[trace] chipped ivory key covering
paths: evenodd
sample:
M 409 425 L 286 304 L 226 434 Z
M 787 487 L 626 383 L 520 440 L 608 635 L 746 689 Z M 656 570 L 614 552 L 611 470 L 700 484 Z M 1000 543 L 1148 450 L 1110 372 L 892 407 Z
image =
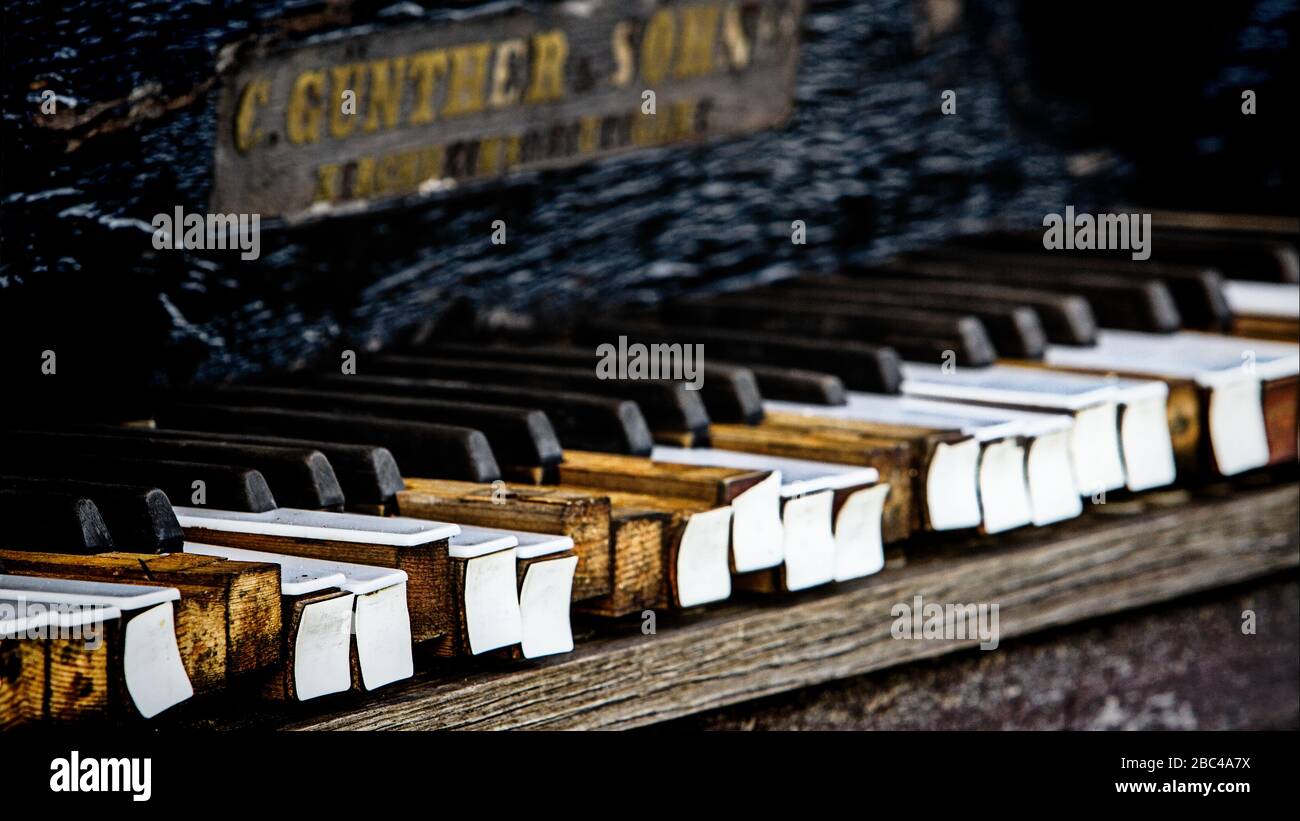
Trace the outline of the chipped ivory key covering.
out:
M 520 643 L 522 638 L 522 619 L 516 575 L 516 538 L 501 531 L 490 531 L 480 528 L 480 532 L 458 533 L 449 540 L 449 554 L 454 558 L 465 560 L 464 607 L 470 652 L 474 655 Z
M 358 663 L 364 688 L 369 690 L 413 676 L 412 641 L 405 586 L 408 574 L 399 569 L 301 557 L 215 545 L 186 543 L 185 552 L 217 556 L 239 561 L 274 563 L 280 565 L 283 595 L 298 595 L 336 587 L 353 596 L 309 604 L 303 614 L 296 646 L 295 684 L 301 700 L 350 688 L 350 644 L 353 633 L 356 637 Z M 349 604 L 345 611 L 338 602 Z
M 570 555 L 547 560 L 530 562 L 519 587 L 519 605 L 522 627 L 521 650 L 525 658 L 535 658 L 554 654 L 571 652 L 574 647 L 570 619 L 570 607 L 573 577 L 579 557 Z M 509 537 L 515 538 L 517 560 L 542 559 L 548 556 L 573 551 L 574 541 L 568 536 L 462 525 L 462 537 L 485 539 Z
M 5 599 L 94 608 L 108 607 L 128 615 L 123 640 L 123 670 L 127 691 L 137 711 L 145 718 L 149 718 L 193 696 L 193 689 L 182 663 L 176 640 L 172 602 L 181 598 L 176 588 L 54 578 L 2 575 L 0 579 L 0 599 Z

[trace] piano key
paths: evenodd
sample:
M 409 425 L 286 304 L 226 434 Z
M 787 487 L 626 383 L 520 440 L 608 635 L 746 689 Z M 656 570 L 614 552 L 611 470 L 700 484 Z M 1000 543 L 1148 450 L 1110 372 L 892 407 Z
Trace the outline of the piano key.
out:
M 1239 280 L 1227 280 L 1224 291 L 1232 316 L 1232 333 L 1236 336 L 1294 342 L 1300 341 L 1300 285 L 1283 283 L 1268 283 Z
M 416 643 L 437 640 L 446 651 L 452 650 L 463 620 L 463 603 L 457 598 L 463 567 L 449 553 L 448 540 L 460 530 L 456 525 L 417 519 L 373 516 L 282 508 L 263 514 L 249 514 L 179 506 L 176 512 L 186 533 L 186 541 L 403 570 L 407 573 L 407 598 L 412 638 Z
M 0 731 L 44 721 L 63 722 L 86 718 L 101 718 L 116 711 L 110 707 L 109 679 L 121 677 L 110 671 L 110 659 L 121 655 L 114 645 L 119 644 L 121 611 L 112 607 L 95 606 L 83 608 L 49 606 L 24 600 L 0 599 L 0 664 L 5 672 L 0 678 Z
M 264 669 L 281 662 L 281 618 L 279 573 L 273 565 L 239 563 L 178 553 L 159 556 L 124 552 L 103 553 L 92 556 L 74 556 L 43 552 L 4 550 L 0 552 L 0 565 L 13 574 L 170 585 L 181 591 L 181 600 L 176 603 L 175 620 L 178 644 L 185 668 L 196 692 L 213 692 L 256 670 Z
M 850 389 L 891 393 L 897 392 L 901 377 L 898 372 L 899 358 L 892 348 L 868 344 L 764 332 L 725 329 L 707 325 L 678 324 L 678 318 L 667 310 L 662 323 L 641 320 L 589 321 L 580 324 L 576 330 L 576 338 L 583 342 L 597 341 L 621 334 L 636 342 L 671 344 L 675 341 L 703 344 L 709 356 L 748 367 L 752 364 L 785 367 L 811 367 L 835 375 Z
M 833 294 L 835 299 L 853 302 L 860 299 L 873 299 L 878 294 L 895 300 L 918 294 L 925 302 L 946 300 L 947 304 L 965 306 L 969 301 L 1008 306 L 1025 306 L 1034 310 L 1049 341 L 1056 344 L 1092 344 L 1097 328 L 1096 319 L 1087 300 L 1077 295 L 1016 286 L 1001 286 L 983 282 L 975 283 L 937 279 L 905 278 L 871 274 L 863 277 L 837 276 L 803 277 L 789 281 L 789 287 Z M 785 281 L 773 284 L 777 287 L 785 287 Z
M 558 477 L 561 484 L 648 495 L 692 499 L 714 508 L 729 507 L 740 517 L 731 521 L 731 560 L 736 573 L 745 573 L 779 566 L 783 560 L 782 536 L 775 506 L 780 498 L 775 492 L 780 482 L 770 471 L 690 466 L 639 458 L 572 450 L 566 452 L 566 461 L 559 466 Z
M 21 601 L 78 608 L 111 608 L 121 613 L 121 644 L 109 655 L 114 669 L 109 673 L 115 680 L 120 676 L 134 711 L 144 718 L 150 718 L 191 697 L 194 692 L 181 660 L 176 640 L 172 603 L 181 597 L 175 588 L 41 577 L 2 575 L 0 579 L 0 600 Z M 110 698 L 115 689 L 109 686 Z
M 611 535 L 609 499 L 598 495 L 566 493 L 551 486 L 525 486 L 500 482 L 488 485 L 446 480 L 411 479 L 406 490 L 397 495 L 397 513 L 402 516 L 457 522 L 460 526 L 472 525 L 558 534 L 572 539 L 579 560 L 572 585 L 572 597 L 575 602 L 609 595 L 614 555 L 626 551 Z
M 955 259 L 907 258 L 861 272 L 865 276 L 885 276 L 974 283 L 1037 289 L 1086 297 L 1100 325 L 1106 327 L 1160 333 L 1172 332 L 1180 328 L 1182 319 L 1172 296 L 1162 283 L 1155 281 L 1138 281 L 1121 276 L 1053 270 L 992 268 Z
M 1119 436 L 1118 401 L 1115 389 L 1107 380 L 1030 368 L 998 365 L 980 369 L 960 368 L 950 371 L 926 364 L 904 363 L 903 394 L 923 398 L 1069 414 L 1073 419 L 1070 446 L 1075 486 L 1081 495 L 1089 496 L 1124 487 L 1126 480 Z
M 178 549 L 184 537 L 167 496 L 159 489 L 151 487 L 58 479 L 0 475 L 0 487 L 27 491 L 34 494 L 48 493 L 83 496 L 92 500 L 100 512 L 117 547 L 143 553 L 160 553 Z
M 636 402 L 580 392 L 435 379 L 410 379 L 397 377 L 325 374 L 308 378 L 308 384 L 380 395 L 398 395 L 419 398 L 442 397 L 491 404 L 513 404 L 539 408 L 546 412 L 564 444 L 572 448 L 639 455 L 647 455 L 654 444 L 649 427 Z
M 1175 440 L 1175 451 L 1182 469 L 1209 469 L 1227 477 L 1274 462 L 1280 464 L 1295 460 L 1295 377 L 1298 369 L 1295 346 L 1258 340 L 1246 340 L 1191 333 L 1161 336 L 1106 330 L 1093 348 L 1049 347 L 1045 361 L 1053 367 L 1134 377 L 1159 377 L 1170 384 L 1170 406 L 1180 418 L 1170 428 L 1190 431 Z M 1275 383 L 1268 396 L 1276 433 L 1270 442 L 1266 418 L 1263 383 Z M 1203 437 L 1209 443 L 1210 463 L 1202 466 L 1198 444 Z
M 239 466 L 169 460 L 146 461 L 138 459 L 110 457 L 82 453 L 46 452 L 36 455 L 27 450 L 0 457 L 0 470 L 8 470 L 35 477 L 58 477 L 103 482 L 118 481 L 159 487 L 170 499 L 191 500 L 201 487 L 205 504 L 220 508 L 262 513 L 276 507 L 276 502 L 263 475 L 255 469 Z
M 368 363 L 371 369 L 385 375 L 441 378 L 491 384 L 515 382 L 537 388 L 573 390 L 636 401 L 656 435 L 676 439 L 706 436 L 709 418 L 699 392 L 685 390 L 684 384 L 662 380 L 602 380 L 595 373 L 595 356 L 590 369 L 535 365 L 487 360 L 454 359 L 402 356 L 382 356 Z
M 456 630 L 439 642 L 445 654 L 456 652 L 474 655 L 519 644 L 524 634 L 517 585 L 517 538 L 500 531 L 486 531 L 482 528 L 456 533 L 451 537 L 448 550 L 452 560 L 452 576 L 458 603 Z
M 751 364 L 746 366 L 755 376 L 761 396 L 766 398 L 831 405 L 845 404 L 846 390 L 841 379 L 835 375 L 802 369 L 784 368 L 772 366 L 758 366 Z
M 569 615 L 573 575 L 579 558 L 573 551 L 574 541 L 566 536 L 533 532 L 461 525 L 463 537 L 484 538 L 506 536 L 516 540 L 518 594 L 522 629 L 519 654 L 528 659 L 571 652 L 574 645 Z
M 487 345 L 466 345 L 438 340 L 426 346 L 424 352 L 434 357 L 513 363 L 532 363 L 559 367 L 592 368 L 603 358 L 597 353 L 600 344 L 608 344 L 619 352 L 619 359 L 626 365 L 634 358 L 623 356 L 616 338 L 593 344 L 593 349 L 552 345 L 510 345 L 498 343 Z M 711 420 L 745 423 L 756 423 L 762 416 L 761 400 L 752 374 L 742 367 L 717 365 L 700 361 L 699 389 Z M 661 358 L 654 358 L 659 379 L 690 382 L 683 371 L 681 346 L 678 342 L 677 353 L 660 367 Z
M 999 252 L 956 246 L 930 250 L 918 255 L 923 259 L 949 260 L 997 271 L 1010 271 L 1029 275 L 1043 271 L 1043 275 L 1059 273 L 1096 274 L 1118 277 L 1136 281 L 1155 281 L 1165 286 L 1177 307 L 1183 325 L 1190 328 L 1215 329 L 1224 328 L 1229 320 L 1229 312 L 1223 293 L 1224 278 L 1218 270 L 1202 265 L 1174 264 L 1106 257 L 1087 252 L 1076 255 L 1043 250 L 1040 243 L 1036 246 L 1029 246 L 1016 252 Z
M 894 543 L 907 538 L 919 523 L 920 517 L 913 491 L 912 478 L 919 470 L 911 444 L 900 437 L 870 437 L 860 434 L 849 437 L 836 437 L 838 441 L 831 447 L 817 435 L 764 424 L 757 426 L 718 425 L 712 426 L 712 434 L 717 448 L 792 459 L 846 464 L 875 469 L 880 473 L 879 482 L 890 485 L 890 491 L 884 502 L 881 525 L 881 537 L 885 543 Z M 845 497 L 841 493 L 836 500 L 836 511 Z
M 561 491 L 600 494 L 610 499 L 612 536 L 620 546 L 614 553 L 613 582 L 610 596 L 582 602 L 578 607 L 587 613 L 614 617 L 660 608 L 684 609 L 729 599 L 732 589 L 730 552 L 732 507 L 716 505 L 695 499 L 559 484 Z
M 132 432 L 122 429 L 101 432 L 43 431 L 21 431 L 9 433 L 6 438 L 12 449 L 25 451 L 30 459 L 37 459 L 45 453 L 55 452 L 70 456 L 85 453 L 121 459 L 168 460 L 222 464 L 256 469 L 263 475 L 278 503 L 316 508 L 328 508 L 341 506 L 345 498 L 330 463 L 319 451 L 216 442 L 179 441 Z M 189 501 L 192 489 L 176 501 Z
M 88 555 L 114 549 L 112 537 L 99 509 L 92 500 L 82 495 L 50 492 L 44 490 L 0 488 L 0 548 L 43 549 L 64 553 Z
M 765 403 L 767 414 L 764 426 L 800 432 L 807 438 L 819 440 L 814 447 L 830 449 L 843 440 L 848 448 L 858 447 L 865 437 L 870 440 L 900 440 L 906 442 L 912 450 L 914 466 L 910 492 L 913 501 L 914 517 L 909 530 L 947 531 L 979 527 L 981 520 L 978 493 L 978 469 L 980 443 L 973 437 L 960 431 L 877 423 L 854 419 L 838 419 L 821 414 L 828 406 L 774 400 Z M 849 436 L 836 435 L 837 430 L 849 430 Z
M 244 433 L 169 429 L 154 427 L 143 428 L 98 426 L 71 429 L 76 432 L 139 436 L 153 439 L 190 440 L 318 451 L 325 455 L 339 482 L 348 507 L 368 506 L 375 508 L 392 502 L 394 494 L 403 488 L 402 476 L 393 455 L 386 448 L 320 440 L 259 435 Z M 231 505 L 218 504 L 209 497 L 209 505 L 225 509 L 239 509 Z
M 158 410 L 158 422 L 170 427 L 203 429 L 213 432 L 257 433 L 263 435 L 318 438 L 385 448 L 391 452 L 406 473 L 478 481 L 490 481 L 500 478 L 501 472 L 486 436 L 474 428 L 397 420 L 375 419 L 351 414 L 284 410 L 272 407 L 229 407 L 177 404 Z
M 880 474 L 876 469 L 718 449 L 684 449 L 658 445 L 651 456 L 654 461 L 772 471 L 780 477 L 780 496 L 785 505 L 792 499 L 819 493 L 832 493 L 832 520 L 827 522 L 833 546 L 832 577 L 833 581 L 845 581 L 879 572 L 885 566 L 881 531 L 881 516 L 890 485 L 879 482 Z M 790 520 L 782 522 L 786 577 L 796 579 L 819 579 L 825 571 L 815 559 L 807 570 L 800 567 L 801 549 L 818 542 L 827 531 L 822 522 L 815 522 L 813 533 L 802 533 L 796 528 L 800 517 L 792 516 Z
M 230 385 L 217 388 L 183 392 L 185 403 L 265 407 L 355 413 L 362 413 L 368 418 L 399 420 L 474 428 L 483 432 L 488 438 L 495 455 L 503 464 L 527 468 L 554 466 L 562 457 L 559 439 L 544 412 L 524 407 L 431 399 L 371 395 L 330 389 Z
M 858 281 L 858 288 L 829 289 L 798 281 L 783 281 L 753 293 L 770 294 L 797 305 L 809 307 L 842 306 L 863 306 L 872 310 L 919 309 L 928 315 L 953 320 L 966 315 L 973 316 L 982 323 L 998 356 L 1036 359 L 1041 357 L 1047 340 L 1045 331 L 1035 310 L 1031 306 L 1012 304 L 969 294 L 958 299 L 946 295 L 928 295 L 921 291 L 893 292 L 876 287 L 875 281 Z
M 947 351 L 955 352 L 959 365 L 978 366 L 992 363 L 996 353 L 982 323 L 971 316 L 939 316 L 928 312 L 860 305 L 812 304 L 792 304 L 786 299 L 744 293 L 722 295 L 703 300 L 675 302 L 672 309 L 675 320 L 736 329 L 784 333 L 890 346 L 906 358 L 940 362 Z
M 406 593 L 407 575 L 403 570 L 191 542 L 185 543 L 185 553 L 224 557 L 236 561 L 272 563 L 281 566 L 282 593 L 296 596 L 338 587 L 347 596 L 330 598 L 327 603 L 313 602 L 310 606 L 316 613 L 304 611 L 299 620 L 309 622 L 306 628 L 328 637 L 327 641 L 306 642 L 301 631 L 297 643 L 294 688 L 300 700 L 351 688 L 354 660 L 360 689 L 369 691 L 414 675 L 410 621 Z M 317 658 L 304 659 L 304 650 L 317 650 Z

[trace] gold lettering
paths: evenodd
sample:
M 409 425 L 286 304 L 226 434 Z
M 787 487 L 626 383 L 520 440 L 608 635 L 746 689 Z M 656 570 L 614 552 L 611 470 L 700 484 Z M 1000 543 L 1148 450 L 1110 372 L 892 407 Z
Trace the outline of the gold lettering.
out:
M 418 155 L 416 176 L 419 183 L 439 179 L 443 176 L 444 149 L 441 145 L 421 150 Z
M 522 149 L 522 139 L 517 135 L 513 135 L 506 138 L 504 150 L 503 167 L 507 169 L 516 165 L 519 163 Z
M 640 68 L 641 77 L 650 84 L 656 83 L 663 78 L 668 69 L 674 46 L 674 21 L 670 9 L 661 9 L 653 15 L 647 24 L 642 41 Z
M 459 46 L 450 50 L 451 68 L 447 97 L 442 111 L 444 116 L 449 117 L 482 112 L 485 104 L 485 90 L 491 45 L 485 42 Z
M 416 184 L 416 170 L 418 159 L 417 152 L 405 151 L 387 155 L 380 160 L 376 181 L 376 193 L 401 193 L 412 190 Z
M 682 79 L 706 75 L 712 72 L 715 35 L 718 25 L 719 11 L 716 6 L 708 5 L 684 6 L 681 11 L 682 21 L 682 38 L 674 73 L 676 79 Z
M 578 145 L 579 154 L 590 154 L 596 151 L 598 143 L 600 124 L 600 116 L 586 116 L 581 118 Z
M 359 157 L 355 164 L 352 179 L 351 196 L 354 200 L 367 198 L 372 194 L 374 187 L 376 161 L 374 157 Z
M 296 145 L 318 142 L 320 136 L 320 129 L 323 112 L 323 100 L 325 84 L 325 76 L 322 70 L 305 71 L 296 78 L 286 110 L 286 133 L 290 142 Z
M 723 42 L 729 58 L 731 66 L 735 69 L 743 69 L 749 64 L 750 56 L 750 45 L 746 37 L 743 27 L 739 4 L 731 3 L 726 8 L 723 25 Z
M 564 67 L 568 53 L 567 37 L 563 31 L 559 29 L 533 35 L 533 49 L 531 83 L 524 100 L 529 104 L 539 104 L 561 99 L 564 95 Z
M 522 83 L 511 83 L 512 79 L 522 79 L 522 71 L 516 76 L 512 75 L 511 68 L 516 62 L 527 62 L 527 45 L 523 39 L 511 39 L 498 43 L 493 71 L 493 83 L 489 101 L 491 107 L 498 108 L 519 103 L 523 89 Z
M 631 22 L 623 21 L 617 23 L 614 27 L 612 35 L 612 51 L 616 66 L 615 71 L 609 81 L 617 87 L 626 86 L 633 79 L 635 68 L 635 55 L 632 40 L 633 28 Z
M 317 184 L 313 199 L 317 202 L 332 202 L 338 198 L 338 188 L 339 166 L 335 164 L 323 164 L 317 168 Z
M 349 90 L 355 92 L 357 106 L 361 106 L 361 84 L 365 71 L 364 64 L 354 63 L 334 67 L 330 69 L 332 94 L 330 116 L 330 135 L 338 140 L 348 137 L 354 129 L 356 118 L 354 114 L 344 114 L 342 110 L 343 92 Z
M 262 139 L 263 130 L 255 127 L 258 106 L 264 106 L 269 103 L 270 82 L 262 77 L 251 81 L 246 85 L 241 94 L 235 121 L 235 147 L 241 153 L 246 153 Z
M 502 147 L 502 139 L 498 137 L 483 138 L 479 146 L 478 153 L 477 174 L 481 176 L 493 175 L 499 172 L 500 168 L 499 159 Z
M 398 57 L 391 60 L 383 60 L 375 61 L 370 64 L 370 96 L 364 130 L 369 133 L 378 130 L 382 115 L 384 128 L 390 130 L 395 128 L 399 116 L 404 88 L 403 77 L 407 61 L 405 57 Z
M 438 78 L 445 76 L 448 68 L 448 60 L 446 50 L 438 49 L 417 53 L 410 61 L 410 74 L 416 84 L 416 104 L 411 113 L 408 123 L 413 126 L 430 124 L 435 119 L 434 104 L 434 94 Z

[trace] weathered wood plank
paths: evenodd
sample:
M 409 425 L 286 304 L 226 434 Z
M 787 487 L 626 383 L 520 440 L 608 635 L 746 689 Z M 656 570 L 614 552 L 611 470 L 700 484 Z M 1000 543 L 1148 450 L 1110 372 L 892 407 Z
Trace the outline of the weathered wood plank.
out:
M 864 580 L 780 599 L 748 601 L 677 616 L 660 612 L 655 635 L 642 634 L 639 620 L 630 619 L 622 633 L 581 644 L 575 653 L 528 669 L 454 676 L 427 673 L 354 709 L 310 715 L 300 712 L 275 723 L 287 729 L 626 728 L 649 724 L 779 692 L 894 666 L 972 646 L 979 640 L 892 640 L 890 608 L 919 594 L 936 603 L 999 603 L 1001 640 L 1161 601 L 1300 565 L 1300 486 L 1290 483 L 1162 509 L 1155 504 L 1128 514 L 1118 503 L 1048 530 L 1023 531 L 968 542 L 915 544 L 884 573 Z

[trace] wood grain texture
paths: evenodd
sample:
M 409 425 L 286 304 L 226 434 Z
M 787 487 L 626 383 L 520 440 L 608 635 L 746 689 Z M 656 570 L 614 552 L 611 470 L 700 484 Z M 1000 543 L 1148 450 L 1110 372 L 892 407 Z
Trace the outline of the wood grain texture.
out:
M 1300 404 L 1300 377 L 1290 377 L 1264 382 L 1262 386 L 1262 399 L 1269 452 L 1269 465 L 1283 465 L 1296 462 L 1298 450 L 1297 438 L 1300 438 L 1297 411 Z
M 922 514 L 918 507 L 920 497 L 915 491 L 925 456 L 920 439 L 890 438 L 847 427 L 794 427 L 771 424 L 766 421 L 758 426 L 713 425 L 710 430 L 715 445 L 719 448 L 783 457 L 870 467 L 877 469 L 881 481 L 891 485 L 882 513 L 881 529 L 884 542 L 891 543 L 907 538 L 920 525 Z M 836 514 L 850 492 L 840 492 L 836 495 L 835 510 Z
M 611 564 L 610 509 L 608 499 L 602 494 L 574 493 L 551 487 L 538 487 L 504 484 L 497 485 L 426 479 L 407 479 L 407 490 L 397 493 L 398 515 L 463 524 L 564 535 L 573 539 L 579 562 L 574 578 L 573 601 L 580 601 L 606 595 L 610 592 Z
M 1114 505 L 1048 529 L 1028 530 L 965 542 L 939 542 L 909 547 L 905 564 L 892 566 L 879 576 L 783 599 L 722 606 L 678 617 L 659 614 L 657 634 L 644 636 L 633 619 L 621 634 L 581 644 L 575 652 L 528 669 L 437 678 L 427 672 L 354 709 L 271 722 L 290 729 L 581 728 L 626 728 L 649 724 L 766 695 L 890 667 L 972 646 L 976 641 L 901 641 L 890 638 L 891 607 L 920 593 L 933 602 L 999 602 L 1002 640 L 1300 566 L 1299 488 L 1292 482 L 1164 509 Z
M 106 553 L 93 556 L 77 556 L 19 551 L 0 551 L 0 558 L 9 573 L 25 575 L 48 575 L 57 577 L 174 586 L 182 595 L 174 605 L 178 650 L 195 691 L 201 693 L 224 687 L 239 675 L 274 665 L 281 660 L 280 578 L 278 565 L 241 562 L 191 554 L 161 554 Z
M 769 476 L 770 472 L 718 467 L 705 467 L 653 461 L 639 457 L 571 450 L 565 450 L 565 460 L 558 468 L 559 482 L 563 484 L 650 495 L 692 499 L 716 506 L 728 504 L 738 495 Z

